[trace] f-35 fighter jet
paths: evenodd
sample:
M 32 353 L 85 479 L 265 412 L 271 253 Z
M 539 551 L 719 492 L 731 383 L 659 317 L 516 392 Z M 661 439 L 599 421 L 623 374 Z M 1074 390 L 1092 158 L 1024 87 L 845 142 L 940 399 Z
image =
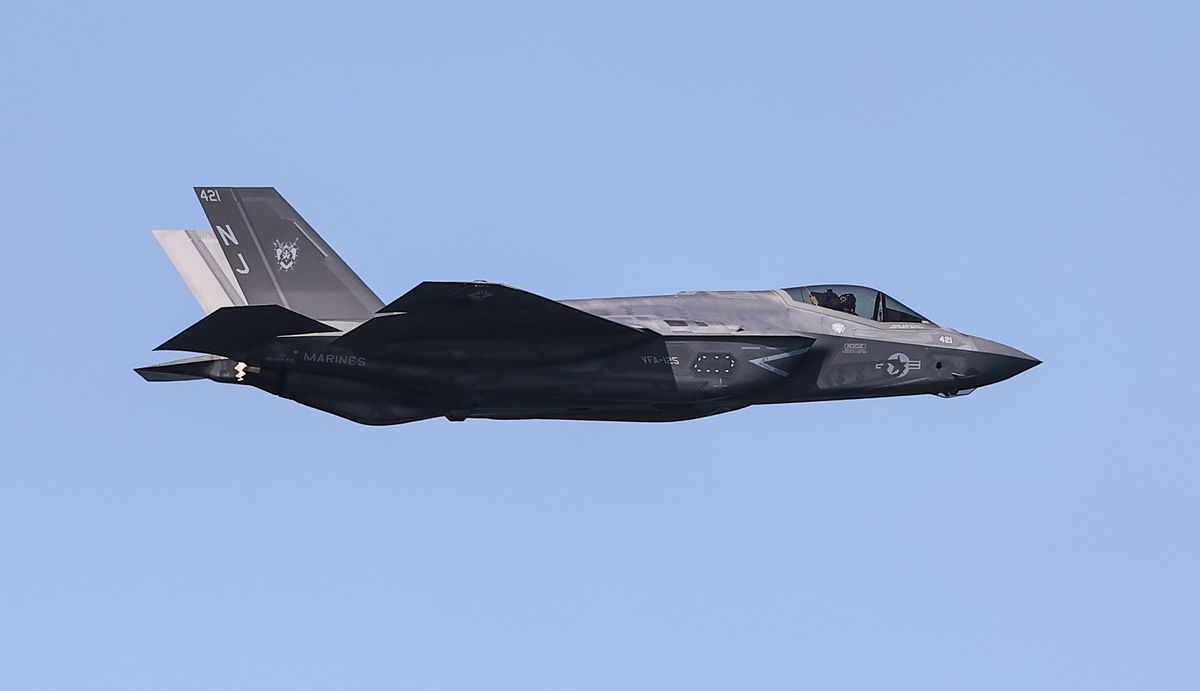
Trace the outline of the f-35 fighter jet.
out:
M 1039 360 L 1013 348 L 937 325 L 882 291 L 854 285 L 823 285 L 759 291 L 685 291 L 674 295 L 557 301 L 508 286 L 481 281 L 424 281 L 386 306 L 273 188 L 200 187 L 195 190 L 213 230 L 156 231 L 155 235 L 208 315 L 157 348 L 204 354 L 135 370 L 148 381 L 208 380 L 254 387 L 363 424 L 388 425 L 433 418 L 558 419 L 662 422 L 693 419 L 762 404 L 924 394 L 954 397 L 1011 377 L 1039 364 Z

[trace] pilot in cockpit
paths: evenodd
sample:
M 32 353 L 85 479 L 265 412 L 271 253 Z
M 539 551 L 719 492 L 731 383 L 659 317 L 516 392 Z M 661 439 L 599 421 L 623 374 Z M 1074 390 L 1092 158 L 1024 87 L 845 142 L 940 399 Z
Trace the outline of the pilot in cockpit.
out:
M 821 307 L 832 309 L 836 309 L 835 305 L 837 304 L 838 296 L 832 289 L 827 289 L 822 293 L 813 292 L 810 298 L 811 304 Z
M 851 314 L 856 314 L 856 296 L 851 292 L 849 292 L 839 295 L 831 289 L 827 289 L 822 293 L 811 293 L 811 300 L 812 304 L 829 309 L 837 310 Z

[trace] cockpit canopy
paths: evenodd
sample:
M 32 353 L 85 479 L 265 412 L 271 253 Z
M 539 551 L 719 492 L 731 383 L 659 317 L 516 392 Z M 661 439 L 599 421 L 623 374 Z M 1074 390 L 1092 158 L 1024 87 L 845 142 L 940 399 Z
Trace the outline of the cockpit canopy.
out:
M 850 285 L 816 285 L 784 289 L 791 298 L 799 302 L 846 313 L 881 322 L 902 322 L 931 324 L 930 321 L 891 297 L 881 292 L 867 287 Z

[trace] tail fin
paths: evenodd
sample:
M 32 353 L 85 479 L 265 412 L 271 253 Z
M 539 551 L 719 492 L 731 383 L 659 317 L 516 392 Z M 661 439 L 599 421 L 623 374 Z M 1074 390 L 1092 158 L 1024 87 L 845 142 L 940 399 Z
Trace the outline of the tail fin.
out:
M 350 320 L 369 318 L 384 305 L 379 299 L 274 188 L 197 187 L 196 193 L 247 302 L 252 305 L 275 304 L 317 319 Z
M 206 230 L 155 230 L 154 235 L 207 315 L 224 306 L 245 306 L 247 302 L 228 263 L 223 260 L 219 242 L 214 232 Z

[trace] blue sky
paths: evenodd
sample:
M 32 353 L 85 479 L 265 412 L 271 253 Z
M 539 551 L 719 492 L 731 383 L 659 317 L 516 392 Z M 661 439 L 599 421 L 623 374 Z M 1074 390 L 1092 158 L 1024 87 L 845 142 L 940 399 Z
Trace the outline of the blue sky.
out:
M 6 7 L 0 29 L 0 206 L 6 217 L 3 455 L 0 474 L 0 688 L 830 689 L 1194 688 L 1200 644 L 1200 473 L 1195 462 L 1195 325 L 1200 11 L 1191 3 L 916 3 L 902 5 L 803 3 L 391 4 L 39 4 Z M 130 369 L 161 359 L 150 350 L 201 314 L 150 233 L 154 227 L 205 227 L 192 185 L 275 185 L 387 301 L 424 279 L 491 279 L 559 298 L 848 282 L 878 286 L 937 321 L 1029 351 L 1047 364 L 964 399 L 917 398 L 768 407 L 682 424 L 440 421 L 383 429 L 364 428 L 254 391 L 210 384 L 146 385 Z

